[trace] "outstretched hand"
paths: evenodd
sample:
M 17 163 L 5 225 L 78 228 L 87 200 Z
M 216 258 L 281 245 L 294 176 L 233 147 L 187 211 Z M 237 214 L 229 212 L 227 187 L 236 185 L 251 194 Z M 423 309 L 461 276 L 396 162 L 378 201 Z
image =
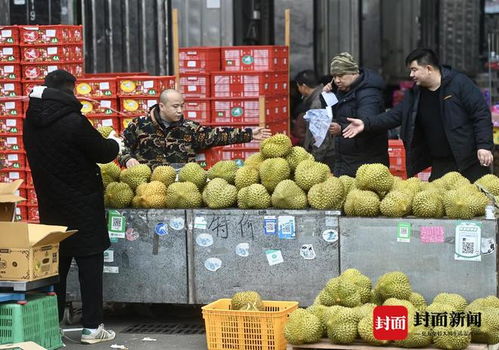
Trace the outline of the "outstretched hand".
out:
M 343 131 L 343 137 L 346 138 L 353 138 L 364 130 L 365 126 L 363 121 L 359 119 L 351 118 L 347 118 L 347 119 L 350 123 Z
M 268 138 L 272 136 L 272 133 L 270 129 L 259 127 L 254 127 L 256 128 L 252 128 L 253 132 L 253 140 L 257 141 L 261 141 Z

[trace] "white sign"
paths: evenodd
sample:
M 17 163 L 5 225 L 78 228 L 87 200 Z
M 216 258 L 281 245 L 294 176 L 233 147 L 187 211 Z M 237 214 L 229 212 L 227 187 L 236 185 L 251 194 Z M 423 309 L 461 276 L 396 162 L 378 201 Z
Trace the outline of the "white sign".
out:
M 477 261 L 481 261 L 481 224 L 474 222 L 460 222 L 456 225 L 455 246 L 455 260 Z
M 268 250 L 265 252 L 269 265 L 271 266 L 284 262 L 281 250 Z
M 315 259 L 316 255 L 312 244 L 303 244 L 300 250 L 300 255 L 306 260 L 308 260 Z

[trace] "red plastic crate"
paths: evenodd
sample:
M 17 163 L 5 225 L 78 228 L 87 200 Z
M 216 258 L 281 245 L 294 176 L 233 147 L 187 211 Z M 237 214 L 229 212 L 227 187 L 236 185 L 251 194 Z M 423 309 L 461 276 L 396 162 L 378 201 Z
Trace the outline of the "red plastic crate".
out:
M 261 95 L 280 95 L 287 94 L 288 77 L 287 72 L 216 72 L 211 74 L 211 91 L 212 97 L 257 97 Z
M 117 98 L 107 98 L 92 98 L 91 101 L 86 100 L 79 98 L 80 102 L 82 103 L 82 107 L 81 112 L 88 117 L 93 116 L 104 116 L 111 115 L 115 114 L 118 108 L 118 103 Z
M 1 152 L 0 153 L 0 164 L 3 164 L 4 170 L 20 170 L 25 169 L 26 163 L 26 155 L 22 152 L 9 152 L 3 151 Z
M 407 179 L 407 174 L 405 170 L 398 170 L 390 169 L 391 174 L 394 176 L 395 176 L 399 177 L 403 179 Z
M 9 119 L 12 119 L 12 117 L 22 117 L 23 115 L 23 102 L 20 100 L 10 100 L 6 98 L 1 98 L 0 101 L 0 118 L 5 117 L 9 117 Z M 2 126 L 2 121 L 0 121 L 0 129 L 2 129 L 1 124 Z M 12 123 L 14 122 L 9 122 Z M 12 126 L 14 125 L 9 125 Z
M 30 205 L 38 205 L 38 202 L 36 192 L 34 188 L 32 187 L 26 189 L 26 197 L 23 197 L 27 199 L 27 204 Z
M 288 46 L 233 46 L 231 47 L 222 47 L 221 52 L 222 70 L 227 71 L 251 71 L 288 70 L 289 57 L 288 52 Z
M 21 170 L 0 170 L 0 182 L 12 182 L 19 179 L 23 179 L 26 180 L 26 172 Z
M 150 72 L 103 72 L 99 73 L 85 73 L 84 76 L 85 79 L 91 79 L 96 78 L 100 79 L 105 78 L 113 78 L 131 76 L 150 76 Z
M 97 117 L 89 116 L 87 117 L 94 127 L 97 128 L 106 126 L 110 126 L 118 133 L 120 132 L 121 128 L 120 122 L 120 118 L 115 114 L 110 116 L 104 117 Z
M 18 203 L 15 212 L 15 221 L 26 221 L 28 220 L 27 209 L 26 205 L 22 202 L 20 203 Z
M 124 117 L 126 118 L 121 117 L 120 120 L 120 130 L 123 131 L 127 128 L 128 124 L 136 117 L 140 115 L 131 115 L 128 117 Z
M 259 98 L 217 98 L 212 100 L 211 122 L 220 125 L 259 125 Z M 288 120 L 287 105 L 287 97 L 267 97 L 265 100 L 265 113 L 266 123 L 278 121 L 284 121 Z
M 148 97 L 153 96 L 158 96 L 165 89 L 175 89 L 175 76 L 127 76 L 117 78 L 117 92 L 119 96 L 131 96 L 135 97 L 142 96 Z
M 83 39 L 82 25 L 50 25 L 36 26 L 28 25 L 26 26 L 19 26 L 19 43 L 22 45 L 41 45 L 45 44 L 49 45 L 54 44 L 82 43 Z
M 62 69 L 68 71 L 76 77 L 82 77 L 84 68 L 83 61 L 78 63 L 51 63 L 29 64 L 24 64 L 22 67 L 22 80 L 43 80 L 47 74 L 55 70 Z
M 81 62 L 84 58 L 82 44 L 62 44 L 64 45 L 42 46 L 21 46 L 20 51 L 21 63 L 37 63 L 58 62 L 62 63 L 75 62 Z
M 1 46 L 0 49 L 0 62 L 12 63 L 16 62 L 20 62 L 20 58 L 21 58 L 20 54 L 20 50 L 18 46 Z
M 19 30 L 17 26 L 0 26 L 0 44 L 3 45 L 18 45 L 19 43 Z
M 209 99 L 189 99 L 184 102 L 184 117 L 191 120 L 198 122 L 202 124 L 206 124 L 211 122 L 211 103 Z
M 33 88 L 35 86 L 44 84 L 44 80 L 28 80 L 30 81 L 23 80 L 22 83 L 22 95 L 27 97 Z
M 151 107 L 159 102 L 159 98 L 131 97 L 127 98 L 121 97 L 119 100 L 119 111 L 127 115 L 146 115 Z
M 75 88 L 77 95 L 89 97 L 109 97 L 117 95 L 116 82 L 116 78 L 104 78 L 82 78 L 77 80 Z
M 6 97 L 21 96 L 22 94 L 22 87 L 20 82 L 14 81 L 7 81 L 3 80 L 2 82 L 0 79 L 0 97 Z
M 24 148 L 23 142 L 22 135 L 10 135 L 0 134 L 0 151 L 14 151 L 23 150 Z
M 206 164 L 208 168 L 212 166 L 219 161 L 226 160 L 233 160 L 241 166 L 244 164 L 244 160 L 254 153 L 259 152 L 259 148 L 249 149 L 243 149 L 245 148 L 237 149 L 224 149 L 224 147 L 214 147 L 209 149 L 204 152 L 206 159 Z
M 406 162 L 405 149 L 402 140 L 389 140 L 388 144 L 389 144 L 388 150 L 390 165 L 390 169 L 395 171 L 402 172 L 406 172 Z
M 33 205 L 27 204 L 27 210 L 28 220 L 29 222 L 38 223 L 39 221 L 39 214 L 38 205 Z
M 416 177 L 423 181 L 429 181 L 429 178 L 431 175 L 432 168 L 430 167 L 429 167 L 416 175 Z
M 23 128 L 23 118 L 15 116 L 0 116 L 0 135 L 17 134 L 22 134 Z M 0 108 L 2 107 L 0 103 Z
M 205 98 L 210 97 L 210 78 L 209 74 L 197 73 L 185 73 L 180 75 L 179 89 L 183 94 L 185 98 Z
M 179 49 L 179 73 L 207 73 L 221 70 L 221 51 L 220 47 L 188 47 Z
M 0 64 L 0 79 L 3 80 L 20 80 L 22 75 L 21 72 L 21 66 L 18 64 Z
M 34 184 L 31 172 L 31 170 L 27 169 L 24 176 L 25 181 L 25 185 L 28 187 L 34 187 Z M 27 163 L 28 165 L 28 162 Z

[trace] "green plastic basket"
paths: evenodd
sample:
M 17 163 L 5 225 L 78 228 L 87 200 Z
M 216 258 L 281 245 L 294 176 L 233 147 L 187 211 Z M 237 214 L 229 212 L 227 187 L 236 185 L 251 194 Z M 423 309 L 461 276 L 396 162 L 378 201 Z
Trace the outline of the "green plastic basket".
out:
M 44 295 L 27 295 L 27 304 L 21 305 L 15 302 L 3 303 L 0 304 L 0 344 L 32 341 L 50 350 L 58 349 L 63 346 L 60 334 L 59 327 L 57 304 L 57 297 Z

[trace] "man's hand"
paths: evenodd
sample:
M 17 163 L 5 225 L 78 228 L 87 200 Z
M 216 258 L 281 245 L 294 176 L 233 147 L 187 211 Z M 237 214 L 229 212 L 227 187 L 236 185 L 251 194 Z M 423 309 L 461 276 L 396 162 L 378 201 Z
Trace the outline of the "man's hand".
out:
M 330 82 L 325 85 L 324 86 L 322 91 L 325 92 L 331 92 L 333 90 L 332 83 L 333 82 Z
M 329 130 L 330 134 L 335 135 L 340 135 L 341 133 L 341 126 L 337 123 L 334 122 L 330 124 Z
M 493 160 L 493 155 L 491 151 L 484 149 L 478 149 L 477 154 L 477 156 L 481 166 L 489 166 L 492 164 Z
M 141 164 L 134 158 L 129 159 L 126 163 L 126 167 L 128 168 L 132 168 L 131 167 Z
M 120 138 L 118 134 L 113 130 L 112 130 L 108 136 L 107 139 L 111 139 L 117 142 L 119 147 L 119 151 L 121 154 L 121 151 L 123 148 L 124 147 L 122 138 Z
M 351 118 L 347 118 L 347 119 L 350 123 L 343 131 L 343 137 L 346 138 L 352 138 L 354 137 L 363 131 L 365 126 L 363 121 L 359 119 Z
M 271 130 L 269 129 L 264 128 L 260 127 L 254 127 L 253 129 L 252 127 L 253 133 L 252 132 L 253 138 L 253 140 L 257 141 L 261 141 L 268 138 L 272 136 Z

